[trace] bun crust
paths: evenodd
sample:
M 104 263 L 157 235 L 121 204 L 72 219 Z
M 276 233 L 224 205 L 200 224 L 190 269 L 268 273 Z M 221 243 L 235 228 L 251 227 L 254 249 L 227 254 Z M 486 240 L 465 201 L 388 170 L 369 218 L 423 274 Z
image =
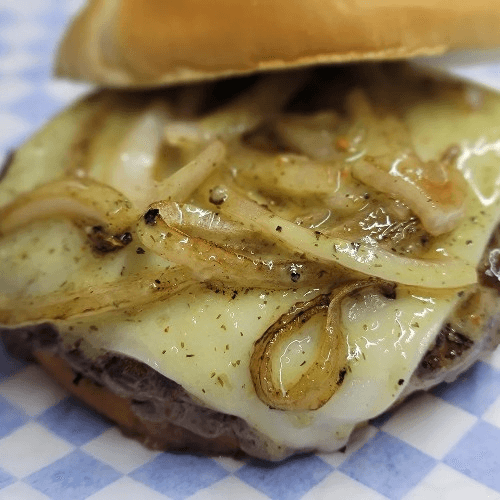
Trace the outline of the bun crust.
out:
M 92 0 L 72 24 L 62 42 L 56 64 L 56 75 L 88 80 L 107 86 L 148 87 L 277 69 L 335 62 L 405 58 L 420 55 L 434 55 L 461 48 L 489 48 L 500 44 L 500 0 L 484 0 L 466 3 L 453 0 L 443 0 L 437 4 L 432 0 L 378 0 L 367 2 L 360 0 L 257 0 L 243 2 L 239 0 L 147 0 Z

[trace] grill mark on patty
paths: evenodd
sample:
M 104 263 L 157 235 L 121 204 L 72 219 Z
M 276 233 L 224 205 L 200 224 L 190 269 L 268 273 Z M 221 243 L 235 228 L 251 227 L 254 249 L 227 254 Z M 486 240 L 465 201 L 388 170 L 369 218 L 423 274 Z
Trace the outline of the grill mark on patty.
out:
M 437 335 L 435 343 L 433 347 L 427 351 L 418 368 L 416 374 L 419 377 L 425 378 L 437 370 L 445 368 L 462 355 L 466 351 L 472 347 L 474 343 L 470 338 L 454 329 L 448 322 Z
M 464 353 L 473 347 L 474 341 L 470 338 L 464 332 L 460 332 L 453 328 L 450 323 L 446 323 L 437 336 L 433 347 L 428 350 L 419 365 L 415 373 L 418 378 L 427 379 L 431 377 L 438 371 L 449 368 L 453 365 L 458 362 Z M 500 293 L 500 225 L 498 225 L 492 234 L 477 269 L 479 284 L 485 287 L 491 288 Z

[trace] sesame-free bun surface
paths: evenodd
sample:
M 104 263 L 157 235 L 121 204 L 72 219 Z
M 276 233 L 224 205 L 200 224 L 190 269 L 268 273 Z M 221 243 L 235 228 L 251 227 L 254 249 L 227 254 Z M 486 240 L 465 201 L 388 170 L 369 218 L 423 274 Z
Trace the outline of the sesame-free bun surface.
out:
M 148 87 L 250 73 L 257 71 L 324 63 L 403 58 L 421 55 L 437 55 L 453 49 L 470 48 L 487 48 L 500 45 L 500 0 L 479 0 L 474 3 L 457 0 L 286 0 L 90 0 L 86 7 L 74 21 L 62 41 L 56 64 L 56 75 L 95 82 L 100 85 L 123 87 Z

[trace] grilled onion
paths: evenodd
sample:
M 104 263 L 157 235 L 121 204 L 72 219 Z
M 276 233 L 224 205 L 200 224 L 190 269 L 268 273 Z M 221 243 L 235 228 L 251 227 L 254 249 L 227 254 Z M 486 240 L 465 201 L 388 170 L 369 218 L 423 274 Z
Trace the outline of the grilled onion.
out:
M 275 247 L 274 253 L 267 256 L 259 253 L 251 240 L 259 240 L 259 236 L 241 224 L 221 219 L 212 212 L 207 226 L 207 212 L 189 205 L 180 205 L 174 202 L 158 202 L 151 205 L 145 215 L 138 222 L 136 231 L 143 245 L 158 255 L 169 261 L 189 268 L 197 278 L 203 281 L 221 281 L 226 285 L 259 287 L 268 288 L 272 282 L 273 289 L 290 289 L 310 285 L 338 282 L 345 275 L 337 268 L 332 268 L 328 271 L 314 263 L 290 256 L 286 258 L 280 257 Z M 206 234 L 207 238 L 193 235 L 193 229 Z
M 340 122 L 340 118 L 338 114 L 331 111 L 324 111 L 310 115 L 294 115 L 290 114 L 286 115 L 275 123 L 275 128 L 281 139 L 288 145 L 314 159 L 320 160 L 339 159 L 339 148 L 337 144 L 338 134 L 338 127 Z
M 342 333 L 341 322 L 341 302 L 350 293 L 375 284 L 374 280 L 352 282 L 339 286 L 330 294 L 320 296 L 306 303 L 300 303 L 271 326 L 255 344 L 250 363 L 251 376 L 258 398 L 271 408 L 282 410 L 316 410 L 330 400 L 342 383 L 347 370 L 347 343 Z M 314 322 L 313 329 L 319 328 L 320 336 L 313 362 L 305 362 L 299 366 L 300 373 L 289 383 L 283 380 L 283 367 L 281 361 L 286 352 L 283 348 L 292 338 L 308 327 L 308 322 Z
M 169 111 L 163 100 L 153 103 L 137 120 L 122 140 L 111 161 L 109 184 L 127 195 L 130 200 L 142 210 L 146 207 L 154 190 L 154 170 L 156 166 L 162 142 L 163 128 L 169 119 Z
M 206 178 L 218 168 L 225 159 L 226 149 L 223 143 L 219 141 L 214 141 L 195 158 L 186 165 L 164 180 L 156 184 L 154 193 L 157 199 L 161 199 L 174 200 L 178 202 L 184 202 Z
M 88 286 L 78 290 L 69 292 L 65 291 L 53 292 L 43 296 L 34 296 L 21 298 L 0 296 L 0 324 L 10 326 L 17 326 L 48 321 L 73 319 L 81 317 L 149 305 L 165 299 L 186 287 L 193 282 L 188 272 L 184 269 L 177 268 L 161 272 L 149 272 L 131 276 L 97 286 Z
M 196 122 L 175 122 L 168 124 L 165 128 L 165 137 L 168 143 L 175 146 L 180 146 L 195 143 L 206 143 L 218 139 L 229 141 L 256 128 L 260 124 L 279 111 L 304 84 L 307 79 L 308 72 L 294 73 L 292 79 L 289 73 L 283 73 L 265 76 L 247 91 L 216 111 Z
M 221 211 L 234 219 L 248 222 L 250 228 L 282 242 L 289 248 L 306 255 L 311 259 L 325 264 L 338 265 L 371 276 L 404 284 L 432 288 L 457 288 L 476 282 L 476 272 L 474 266 L 458 258 L 444 258 L 440 260 L 420 259 L 404 257 L 388 252 L 374 243 L 361 242 L 355 245 L 350 241 L 320 233 L 297 225 L 273 213 L 269 210 L 246 198 L 235 191 L 226 188 L 227 198 L 221 206 Z
M 455 228 L 465 211 L 464 200 L 466 195 L 460 186 L 458 172 L 455 176 L 453 170 L 448 170 L 443 162 L 430 162 L 424 163 L 412 154 L 404 154 L 392 161 L 384 158 L 375 158 L 367 157 L 353 164 L 352 169 L 353 175 L 367 185 L 401 200 L 418 216 L 426 230 L 433 235 L 439 235 L 450 231 Z
M 0 212 L 0 235 L 9 233 L 35 221 L 58 217 L 68 218 L 76 221 L 85 226 L 99 226 L 111 235 L 121 235 L 128 231 L 137 216 L 130 201 L 112 187 L 87 178 L 67 178 L 46 184 L 18 197 L 11 203 L 3 207 Z

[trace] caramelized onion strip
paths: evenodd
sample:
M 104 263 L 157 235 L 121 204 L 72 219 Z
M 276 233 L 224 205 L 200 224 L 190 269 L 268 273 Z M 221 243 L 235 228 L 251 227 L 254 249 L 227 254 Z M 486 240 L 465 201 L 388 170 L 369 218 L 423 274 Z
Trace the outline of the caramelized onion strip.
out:
M 290 289 L 308 285 L 316 285 L 320 283 L 331 283 L 333 279 L 333 272 L 327 272 L 318 265 L 300 260 L 281 260 L 274 255 L 268 258 L 241 249 L 249 246 L 244 240 L 250 240 L 256 235 L 239 224 L 220 220 L 214 215 L 212 229 L 207 228 L 207 221 L 201 222 L 200 215 L 205 218 L 208 212 L 200 210 L 199 214 L 195 214 L 195 207 L 183 205 L 172 202 L 158 202 L 151 205 L 146 215 L 139 220 L 136 231 L 143 245 L 158 255 L 175 264 L 188 267 L 202 281 L 218 281 L 231 286 L 246 286 L 281 289 Z M 214 240 L 189 234 L 197 224 L 197 218 L 205 234 L 213 233 Z M 240 249 L 233 248 L 238 240 Z M 225 245 L 225 241 L 232 246 Z
M 163 137 L 163 128 L 170 118 L 170 111 L 166 102 L 159 100 L 152 103 L 135 121 L 121 140 L 110 161 L 109 176 L 109 183 L 117 189 L 126 194 L 131 201 L 142 211 L 150 201 L 155 186 L 154 173 L 157 164 Z
M 158 199 L 173 200 L 180 202 L 185 202 L 188 198 L 205 179 L 221 166 L 226 156 L 226 149 L 223 143 L 219 141 L 214 141 L 193 160 L 163 181 L 157 183 L 155 189 L 155 193 Z
M 225 188 L 228 196 L 219 209 L 232 218 L 246 223 L 253 230 L 281 242 L 290 249 L 305 254 L 311 259 L 327 264 L 335 264 L 371 276 L 403 284 L 429 288 L 457 288 L 477 282 L 475 267 L 457 258 L 444 258 L 440 260 L 418 259 L 399 256 L 384 250 L 374 243 L 360 243 L 353 245 L 350 241 L 330 236 L 302 227 L 274 214 L 269 210 L 246 198 L 235 191 Z
M 255 390 L 260 400 L 272 409 L 287 410 L 316 410 L 329 401 L 341 385 L 347 368 L 347 344 L 341 328 L 341 302 L 346 296 L 354 291 L 375 284 L 371 279 L 343 284 L 327 295 L 322 295 L 305 304 L 296 304 L 291 312 L 287 313 L 271 326 L 255 344 L 250 363 L 250 371 Z M 283 385 L 280 374 L 274 373 L 273 365 L 277 366 L 276 357 L 281 357 L 287 344 L 297 331 L 315 317 L 321 321 L 320 337 L 313 362 L 305 364 L 305 368 L 298 379 L 288 387 Z
M 130 202 L 119 192 L 108 186 L 87 178 L 81 179 L 65 179 L 42 185 L 27 193 L 20 196 L 0 210 L 0 235 L 9 233 L 33 222 L 53 218 L 68 218 L 86 226 L 102 226 L 110 235 L 122 234 L 128 230 L 137 216 Z
M 418 216 L 426 230 L 431 234 L 436 236 L 450 231 L 455 228 L 465 211 L 465 193 L 460 187 L 458 178 L 454 179 L 450 172 L 445 172 L 437 162 L 429 162 L 425 165 L 413 155 L 404 155 L 391 163 L 389 168 L 378 165 L 376 158 L 370 159 L 366 158 L 353 164 L 352 171 L 354 176 L 367 185 L 401 200 Z M 424 177 L 426 169 L 435 170 L 437 175 Z M 405 163 L 412 164 L 411 170 L 404 167 Z
M 119 279 L 115 281 L 92 286 L 87 286 L 76 291 L 59 291 L 40 296 L 18 298 L 16 297 L 8 298 L 0 296 L 0 324 L 8 326 L 18 326 L 55 320 L 66 320 L 113 311 L 146 306 L 173 295 L 193 283 L 192 277 L 186 269 L 176 268 L 163 272 L 150 272 Z
M 338 114 L 332 111 L 326 111 L 314 114 L 304 115 L 298 115 L 286 114 L 274 123 L 274 128 L 282 140 L 288 145 L 313 159 L 320 160 L 331 160 L 339 158 L 339 148 L 335 146 L 338 138 L 338 129 L 340 122 L 340 118 Z

